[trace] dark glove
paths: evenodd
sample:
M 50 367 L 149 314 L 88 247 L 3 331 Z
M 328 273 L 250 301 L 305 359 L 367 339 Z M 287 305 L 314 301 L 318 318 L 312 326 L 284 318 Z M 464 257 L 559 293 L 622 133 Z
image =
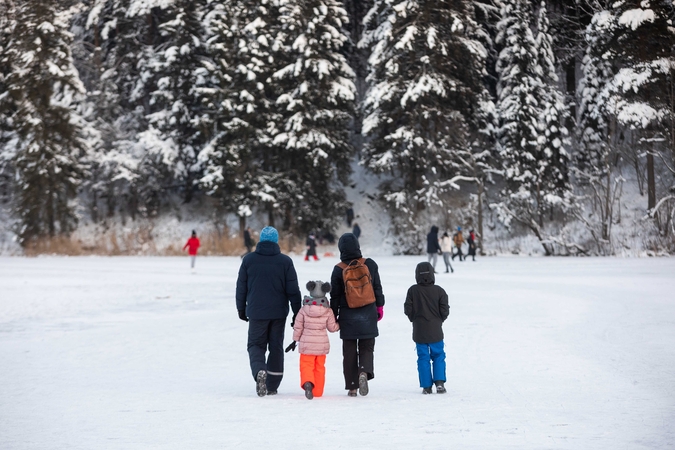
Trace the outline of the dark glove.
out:
M 438 254 L 441 255 L 443 254 L 442 250 L 438 250 Z
M 296 349 L 296 341 L 292 341 L 292 343 L 285 349 L 285 353 L 287 353 Z
M 295 321 L 297 316 L 297 314 L 296 312 L 293 316 L 290 324 L 291 328 L 295 327 L 294 326 Z
M 250 321 L 249 320 L 246 315 L 246 311 L 244 310 L 238 310 L 238 314 L 240 319 L 246 322 Z

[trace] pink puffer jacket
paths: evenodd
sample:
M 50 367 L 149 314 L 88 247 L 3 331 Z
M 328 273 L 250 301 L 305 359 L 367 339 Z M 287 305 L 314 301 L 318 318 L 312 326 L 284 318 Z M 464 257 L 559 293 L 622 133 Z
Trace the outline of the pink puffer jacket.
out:
M 304 305 L 299 312 L 296 318 L 294 325 L 293 340 L 299 341 L 299 352 L 308 355 L 325 355 L 329 353 L 330 347 L 329 339 L 326 331 L 335 332 L 339 330 L 339 325 L 336 321 L 333 312 L 331 308 L 319 305 Z

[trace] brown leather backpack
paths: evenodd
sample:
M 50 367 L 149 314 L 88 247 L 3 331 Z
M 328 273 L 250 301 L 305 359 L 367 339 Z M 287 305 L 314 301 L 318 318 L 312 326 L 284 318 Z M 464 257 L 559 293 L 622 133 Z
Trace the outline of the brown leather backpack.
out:
M 343 262 L 336 265 L 341 268 L 343 277 L 346 300 L 349 308 L 359 308 L 375 302 L 375 296 L 370 272 L 368 268 L 365 264 L 365 258 L 360 258 L 352 261 L 349 265 Z

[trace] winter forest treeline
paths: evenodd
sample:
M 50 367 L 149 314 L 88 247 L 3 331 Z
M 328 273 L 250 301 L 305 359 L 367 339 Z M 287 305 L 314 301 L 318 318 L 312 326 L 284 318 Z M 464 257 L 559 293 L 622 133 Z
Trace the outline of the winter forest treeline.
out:
M 415 253 L 430 220 L 442 216 L 459 194 L 468 197 L 467 213 L 482 238 L 485 213 L 497 217 L 504 228 L 526 230 L 537 238 L 546 254 L 616 254 L 613 228 L 620 219 L 621 196 L 628 183 L 645 195 L 642 218 L 634 224 L 651 237 L 646 245 L 656 251 L 675 251 L 675 2 L 671 0 L 257 0 L 0 0 L 0 193 L 22 244 L 75 231 L 82 210 L 94 222 L 120 216 L 127 220 L 158 216 L 169 198 L 210 199 L 218 213 L 238 216 L 242 226 L 252 213 L 264 215 L 268 223 L 298 235 L 319 228 L 334 229 L 348 206 L 345 194 L 354 160 L 381 178 L 376 195 L 390 214 L 398 252 Z

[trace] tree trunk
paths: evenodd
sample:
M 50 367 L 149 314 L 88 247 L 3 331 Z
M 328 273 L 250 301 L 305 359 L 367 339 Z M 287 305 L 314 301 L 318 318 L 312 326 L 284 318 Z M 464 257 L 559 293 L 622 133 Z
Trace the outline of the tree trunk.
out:
M 479 180 L 478 185 L 478 208 L 477 215 L 478 239 L 477 246 L 480 250 L 480 255 L 485 257 L 485 253 L 483 245 L 483 205 L 484 185 L 483 180 Z
M 246 228 L 246 217 L 244 216 L 239 216 L 239 230 L 240 238 L 244 239 L 244 232 Z
M 648 209 L 653 209 L 656 205 L 656 189 L 655 185 L 654 162 L 654 157 L 651 152 L 647 154 L 647 185 L 648 195 Z
M 541 202 L 541 197 L 540 182 L 541 181 L 537 180 L 536 198 L 537 204 L 537 220 L 540 227 L 543 228 L 543 208 Z
M 602 238 L 605 240 L 609 240 L 612 215 L 612 187 L 610 158 L 609 158 L 608 154 L 605 159 L 606 175 L 606 181 L 604 205 L 601 212 L 602 226 Z
M 185 187 L 184 203 L 190 203 L 192 199 L 193 195 L 192 182 L 192 177 L 189 173 L 186 178 Z
M 274 212 L 272 208 L 273 207 L 269 207 L 268 212 L 268 226 L 275 227 L 275 223 Z

